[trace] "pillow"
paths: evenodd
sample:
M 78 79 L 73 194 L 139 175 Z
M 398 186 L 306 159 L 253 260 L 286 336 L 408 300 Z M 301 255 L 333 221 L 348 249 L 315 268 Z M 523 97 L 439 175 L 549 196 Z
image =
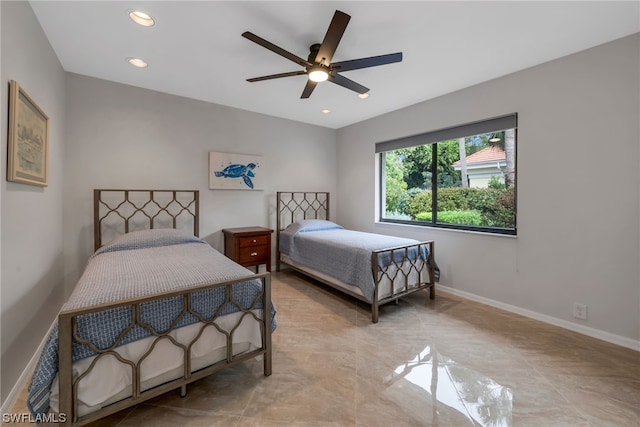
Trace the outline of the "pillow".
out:
M 193 242 L 205 243 L 204 241 L 185 231 L 177 229 L 149 229 L 143 230 L 135 231 L 118 236 L 110 242 L 100 248 L 95 252 L 94 256 L 101 253 L 137 249 L 174 245 L 179 244 Z
M 286 229 L 287 232 L 294 234 L 300 232 L 306 232 L 327 230 L 338 229 L 343 229 L 343 227 L 328 220 L 310 219 L 295 222 L 289 225 Z

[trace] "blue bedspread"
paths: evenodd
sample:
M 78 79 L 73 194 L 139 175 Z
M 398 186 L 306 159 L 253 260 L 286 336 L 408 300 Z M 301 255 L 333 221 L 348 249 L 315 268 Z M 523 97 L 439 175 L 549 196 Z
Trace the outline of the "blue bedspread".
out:
M 371 251 L 421 243 L 416 240 L 364 232 L 348 230 L 332 222 L 321 220 L 305 220 L 292 224 L 280 233 L 280 252 L 290 257 L 292 261 L 324 273 L 350 285 L 359 287 L 368 301 L 373 301 L 375 287 L 372 275 L 371 262 Z M 390 259 L 382 257 L 379 260 L 381 267 L 389 263 Z M 415 247 L 408 257 L 417 256 L 418 247 Z M 395 256 L 402 257 L 402 252 L 397 252 Z
M 62 307 L 63 311 L 177 290 L 247 277 L 250 273 L 247 269 L 226 258 L 202 240 L 178 230 L 145 230 L 123 235 L 101 248 L 91 257 L 83 274 L 67 303 Z M 29 387 L 28 406 L 33 415 L 44 414 L 49 410 L 50 387 L 58 371 L 58 328 L 56 322 L 45 344 Z M 78 334 L 101 348 L 109 348 L 131 321 L 131 308 L 124 307 L 78 317 Z M 173 297 L 141 305 L 141 319 L 157 331 L 165 332 L 183 309 L 183 298 Z M 225 301 L 225 288 L 215 288 L 195 292 L 192 297 L 192 309 L 207 319 L 211 318 Z M 253 279 L 233 285 L 232 300 L 245 309 L 250 308 L 262 291 L 261 280 Z M 150 336 L 150 331 L 137 325 L 117 345 L 123 345 Z M 89 347 L 73 342 L 73 362 L 94 355 Z M 199 321 L 190 313 L 179 320 L 178 327 L 189 325 Z M 220 312 L 226 314 L 239 311 L 235 304 L 228 303 Z M 275 308 L 272 307 L 272 329 L 276 327 Z M 261 301 L 253 308 L 262 308 Z

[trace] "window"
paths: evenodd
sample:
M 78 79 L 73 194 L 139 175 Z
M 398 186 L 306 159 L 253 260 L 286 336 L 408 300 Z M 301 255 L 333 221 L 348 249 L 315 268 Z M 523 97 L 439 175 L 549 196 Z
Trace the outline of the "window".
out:
M 376 148 L 380 161 L 380 221 L 516 235 L 516 163 L 517 113 L 509 115 L 376 144 Z

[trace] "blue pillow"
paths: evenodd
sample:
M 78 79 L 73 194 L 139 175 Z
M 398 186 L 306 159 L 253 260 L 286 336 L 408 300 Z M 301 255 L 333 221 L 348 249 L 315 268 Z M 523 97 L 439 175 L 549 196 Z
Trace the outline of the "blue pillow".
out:
M 310 219 L 295 222 L 289 225 L 286 229 L 287 232 L 294 234 L 300 232 L 320 231 L 325 230 L 339 229 L 343 229 L 343 227 L 328 220 Z

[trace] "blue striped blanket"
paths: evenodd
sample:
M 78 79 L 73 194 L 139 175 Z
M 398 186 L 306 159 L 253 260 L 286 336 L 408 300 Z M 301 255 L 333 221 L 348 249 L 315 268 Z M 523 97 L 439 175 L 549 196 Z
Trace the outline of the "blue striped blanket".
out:
M 192 294 L 191 309 L 206 319 L 211 319 L 217 311 L 222 315 L 238 311 L 237 305 L 243 309 L 262 308 L 261 302 L 254 304 L 262 290 L 261 281 L 257 279 L 249 280 L 250 272 L 221 254 L 204 241 L 179 230 L 164 229 L 138 231 L 123 235 L 98 250 L 89 260 L 86 268 L 68 301 L 61 309 L 65 311 L 199 286 L 244 278 L 249 279 L 234 285 L 232 289 L 232 301 L 223 307 L 225 300 L 225 287 L 197 291 Z M 50 387 L 58 372 L 58 328 L 56 322 L 46 341 L 30 384 L 27 404 L 33 416 L 45 414 L 49 409 Z M 131 322 L 132 315 L 130 307 L 122 307 L 80 316 L 77 321 L 78 335 L 102 349 L 112 346 L 120 334 Z M 183 310 L 183 297 L 170 297 L 141 304 L 141 320 L 159 333 L 165 332 Z M 150 336 L 152 332 L 136 324 L 117 344 L 122 345 Z M 73 342 L 73 361 L 93 356 L 94 352 L 86 345 Z M 177 328 L 198 322 L 194 315 L 187 313 L 177 322 Z M 276 327 L 275 308 L 272 308 L 272 329 Z

